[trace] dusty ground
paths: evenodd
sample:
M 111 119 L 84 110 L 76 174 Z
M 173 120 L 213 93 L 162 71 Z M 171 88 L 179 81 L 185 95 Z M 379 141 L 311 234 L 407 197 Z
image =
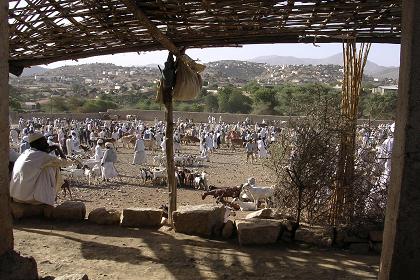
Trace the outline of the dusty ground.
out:
M 166 230 L 140 230 L 82 224 L 54 223 L 50 221 L 27 220 L 17 222 L 14 229 L 16 250 L 36 258 L 41 276 L 81 272 L 89 275 L 90 279 L 323 279 L 375 279 L 378 271 L 379 256 L 369 255 L 353 255 L 345 251 L 325 250 L 299 245 L 282 245 L 251 247 L 240 247 L 235 240 L 228 242 L 183 235 Z M 88 211 L 103 206 L 120 210 L 125 207 L 157 207 L 167 202 L 168 193 L 165 186 L 143 185 L 138 177 L 140 167 L 131 165 L 132 152 L 126 149 L 119 149 L 119 162 L 116 167 L 122 176 L 113 182 L 89 186 L 84 182 L 77 187 L 72 186 L 73 200 L 85 202 Z M 246 165 L 244 152 L 222 150 L 210 156 L 211 162 L 204 168 L 209 174 L 209 183 L 218 186 L 232 186 L 245 182 L 248 177 L 254 176 L 259 184 L 268 186 L 272 183 L 271 176 L 260 163 Z M 178 205 L 202 204 L 201 191 L 182 189 L 178 189 Z M 185 153 L 198 153 L 198 146 L 185 147 Z M 214 198 L 208 197 L 203 203 L 214 203 Z M 153 162 L 150 154 L 148 164 Z
M 139 176 L 140 172 L 140 166 L 131 164 L 133 157 L 133 152 L 125 148 L 118 148 L 118 162 L 115 166 L 122 177 L 114 179 L 110 182 L 100 182 L 99 184 L 89 186 L 85 181 L 72 188 L 73 200 L 85 202 L 88 211 L 98 207 L 103 207 L 119 209 L 126 207 L 158 207 L 163 204 L 167 204 L 168 198 L 168 193 L 166 185 L 155 186 L 148 182 L 144 185 Z M 246 154 L 241 150 L 232 151 L 228 149 L 221 149 L 210 155 L 210 162 L 203 167 L 195 169 L 200 171 L 205 170 L 208 174 L 208 179 L 209 185 L 213 185 L 221 187 L 235 186 L 245 182 L 250 177 L 255 177 L 258 184 L 265 186 L 273 184 L 273 178 L 269 172 L 262 166 L 261 162 L 251 163 L 246 163 Z M 208 197 L 203 201 L 201 198 L 202 191 L 191 189 L 178 189 L 178 205 L 192 205 L 206 203 L 214 203 L 213 197 Z M 189 146 L 183 146 L 182 153 L 199 155 L 199 148 L 196 144 Z M 163 153 L 157 152 L 147 151 L 147 163 L 150 168 L 153 164 L 153 156 Z M 67 199 L 63 197 L 61 201 Z

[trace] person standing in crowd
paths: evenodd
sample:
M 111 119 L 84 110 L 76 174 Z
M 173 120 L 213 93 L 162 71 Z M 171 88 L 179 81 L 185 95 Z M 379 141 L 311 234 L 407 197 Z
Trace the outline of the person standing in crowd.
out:
M 100 162 L 101 162 L 102 159 L 104 154 L 103 149 L 104 143 L 102 139 L 98 139 L 97 141 L 97 145 L 95 147 L 95 152 L 94 157 L 95 161 Z
M 96 138 L 96 133 L 92 130 L 89 135 L 89 141 L 90 147 L 94 147 L 93 146 L 95 142 L 97 137 Z
M 135 165 L 133 164 L 141 165 L 146 163 L 146 156 L 144 140 L 142 138 L 140 134 L 139 134 L 135 137 L 137 138 L 134 149 L 134 156 L 132 164 Z
M 160 146 L 163 153 L 165 154 L 166 152 L 166 137 L 163 137 L 163 139 Z
M 103 157 L 101 161 L 101 165 L 102 177 L 105 181 L 109 181 L 109 179 L 119 176 L 115 168 L 114 164 L 117 160 L 117 155 L 112 143 L 106 141 L 105 146 L 105 152 Z
M 246 162 L 248 163 L 249 158 L 251 157 L 251 163 L 254 163 L 254 150 L 255 152 L 254 145 L 252 139 L 246 143 L 245 147 L 246 155 L 247 155 Z
M 74 145 L 73 142 L 71 134 L 70 136 L 69 134 L 65 143 L 66 144 L 66 148 L 67 156 L 72 156 L 73 154 L 73 149 Z
M 257 142 L 258 150 L 258 158 L 267 158 L 267 152 L 266 145 L 264 141 L 260 136 Z

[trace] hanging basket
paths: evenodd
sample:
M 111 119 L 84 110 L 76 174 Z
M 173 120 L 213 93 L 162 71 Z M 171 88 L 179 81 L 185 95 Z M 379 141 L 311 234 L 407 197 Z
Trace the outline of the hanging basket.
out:
M 173 99 L 179 101 L 186 101 L 195 99 L 198 95 L 201 90 L 202 86 L 202 79 L 199 73 L 205 69 L 205 66 L 197 63 L 190 58 L 186 55 L 183 55 L 178 58 L 176 73 L 176 81 L 175 86 L 173 92 Z
M 202 79 L 200 73 L 205 69 L 204 65 L 197 63 L 188 56 L 186 55 L 181 55 L 177 61 L 176 77 L 175 86 L 173 90 L 173 100 L 178 101 L 187 101 L 195 99 L 198 95 L 201 90 L 202 86 Z M 156 99 L 156 102 L 163 104 L 163 91 L 164 81 L 162 77 L 158 83 Z

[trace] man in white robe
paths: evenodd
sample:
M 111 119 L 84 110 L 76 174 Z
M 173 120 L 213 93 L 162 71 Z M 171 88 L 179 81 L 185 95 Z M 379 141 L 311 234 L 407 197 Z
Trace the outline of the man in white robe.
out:
M 137 138 L 134 149 L 134 156 L 132 164 L 134 165 L 135 164 L 141 165 L 146 163 L 146 156 L 144 140 L 141 137 L 141 135 L 137 135 Z
M 24 151 L 15 162 L 10 183 L 10 196 L 16 202 L 32 204 L 43 204 L 54 205 L 57 191 L 63 183 L 60 173 L 60 167 L 68 164 L 63 153 L 58 146 L 49 147 L 47 140 L 42 134 L 36 132 L 29 135 L 29 141 L 31 148 Z M 59 154 L 61 158 L 49 155 L 52 150 L 56 150 Z
M 97 145 L 95 147 L 95 152 L 94 157 L 95 161 L 100 162 L 101 162 L 102 159 L 104 154 L 103 149 L 103 143 L 104 143 L 102 139 L 98 139 L 97 141 Z
M 73 150 L 74 145 L 73 142 L 71 135 L 69 136 L 68 136 L 65 143 L 66 143 L 66 146 L 67 156 L 72 156 L 74 151 Z

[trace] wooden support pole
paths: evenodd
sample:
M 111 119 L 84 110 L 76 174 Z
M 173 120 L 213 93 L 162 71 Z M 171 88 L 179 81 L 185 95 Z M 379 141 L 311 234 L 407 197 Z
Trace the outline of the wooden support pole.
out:
M 146 28 L 153 39 L 154 39 L 167 49 L 177 57 L 180 55 L 180 51 L 172 41 L 155 26 L 149 19 L 145 13 L 139 8 L 134 0 L 121 0 L 126 6 L 133 14 L 138 21 Z
M 167 183 L 169 195 L 168 219 L 170 224 L 173 225 L 172 213 L 177 210 L 177 192 L 175 178 L 174 150 L 173 135 L 174 130 L 173 115 L 173 104 L 171 92 L 164 93 L 167 95 L 165 102 L 165 106 L 166 132 L 166 149 L 167 171 Z
M 420 16 L 420 2 L 413 0 L 402 1 L 402 37 L 398 94 L 396 121 L 392 154 L 390 184 L 388 190 L 388 195 L 379 278 L 380 280 L 397 279 L 411 280 L 420 279 L 420 241 L 419 237 L 420 227 L 420 134 Z
M 173 58 L 173 54 L 170 52 L 167 59 L 165 63 L 165 67 L 162 72 L 161 86 L 162 92 L 162 100 L 165 107 L 166 132 L 165 135 L 166 141 L 165 139 L 166 146 L 165 153 L 166 151 L 167 171 L 167 183 L 169 195 L 168 220 L 169 224 L 173 225 L 173 221 L 172 216 L 173 212 L 177 210 L 177 192 L 175 178 L 174 150 L 173 141 L 174 124 L 173 121 L 173 99 L 172 95 L 176 80 L 175 77 L 175 63 Z
M 9 96 L 9 88 L 8 84 L 9 72 L 8 64 L 9 54 L 9 42 L 8 21 L 7 17 L 8 9 L 8 0 L 0 0 L 0 101 L 0 158 L 2 159 L 0 162 L 0 256 L 9 251 L 13 250 L 13 240 L 12 221 L 10 208 L 9 185 L 8 165 L 9 151 L 9 106 L 8 102 Z

